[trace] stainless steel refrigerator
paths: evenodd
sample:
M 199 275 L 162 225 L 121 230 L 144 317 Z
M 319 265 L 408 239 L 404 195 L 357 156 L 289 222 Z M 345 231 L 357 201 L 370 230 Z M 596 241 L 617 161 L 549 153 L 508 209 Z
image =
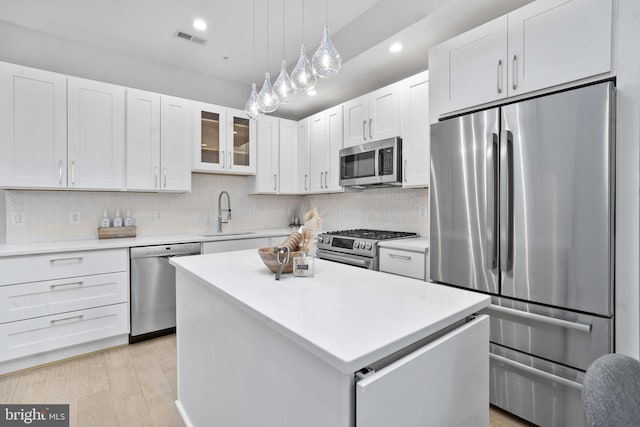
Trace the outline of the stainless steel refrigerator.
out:
M 614 351 L 614 206 L 615 88 L 610 81 L 522 101 L 442 121 L 431 126 L 430 268 L 432 281 L 492 294 L 492 304 L 487 312 L 491 315 L 490 402 L 539 426 L 583 426 L 581 385 L 586 369 L 599 356 Z

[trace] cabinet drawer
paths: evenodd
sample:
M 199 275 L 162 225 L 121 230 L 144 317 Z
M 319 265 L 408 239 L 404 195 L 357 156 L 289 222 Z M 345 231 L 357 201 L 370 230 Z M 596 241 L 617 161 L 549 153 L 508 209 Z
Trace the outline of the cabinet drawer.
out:
M 425 254 L 423 253 L 385 248 L 380 248 L 380 271 L 416 278 L 422 280 L 426 280 L 426 269 Z
M 107 305 L 126 302 L 128 298 L 127 272 L 115 273 L 58 280 L 27 283 L 0 287 L 0 323 L 8 322 Z
M 236 251 L 250 249 L 257 249 L 263 247 L 269 247 L 270 239 L 266 237 L 261 238 L 240 239 L 211 242 L 204 242 L 202 245 L 202 253 L 204 254 Z
M 2 274 L 0 278 L 0 285 L 4 285 L 65 278 L 124 271 L 128 270 L 128 258 L 127 249 L 113 249 L 109 250 L 74 252 L 65 252 L 7 258 L 0 259 L 0 270 Z
M 7 323 L 0 325 L 0 361 L 8 360 L 101 339 L 122 334 L 127 334 L 129 330 L 128 315 L 128 303 L 114 305 L 85 310 L 69 312 L 62 314 L 15 322 Z

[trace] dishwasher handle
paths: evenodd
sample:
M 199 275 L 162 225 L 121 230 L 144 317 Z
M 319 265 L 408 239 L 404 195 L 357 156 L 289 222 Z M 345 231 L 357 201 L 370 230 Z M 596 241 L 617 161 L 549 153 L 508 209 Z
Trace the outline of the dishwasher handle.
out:
M 168 245 L 162 245 L 139 247 L 134 247 L 130 249 L 130 258 L 163 257 L 197 255 L 201 253 L 201 247 L 200 243 L 184 243 L 186 244 Z

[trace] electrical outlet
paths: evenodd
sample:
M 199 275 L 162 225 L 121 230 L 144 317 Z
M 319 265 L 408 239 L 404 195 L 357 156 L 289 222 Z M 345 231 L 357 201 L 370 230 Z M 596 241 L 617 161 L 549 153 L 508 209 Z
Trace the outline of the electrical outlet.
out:
M 69 223 L 72 225 L 78 225 L 80 222 L 80 212 L 71 212 L 70 215 L 69 219 Z
M 290 217 L 294 215 L 294 209 L 292 208 L 288 208 L 287 215 Z
M 424 218 L 425 216 L 426 218 L 426 208 L 422 207 L 420 209 L 420 216 Z
M 163 212 L 161 211 L 155 211 L 154 218 L 155 216 L 155 220 L 162 220 L 163 216 Z
M 17 226 L 21 226 L 25 225 L 26 221 L 26 217 L 24 212 L 14 212 L 12 215 L 12 224 Z
M 242 217 L 246 218 L 255 216 L 255 212 L 254 208 L 242 208 Z

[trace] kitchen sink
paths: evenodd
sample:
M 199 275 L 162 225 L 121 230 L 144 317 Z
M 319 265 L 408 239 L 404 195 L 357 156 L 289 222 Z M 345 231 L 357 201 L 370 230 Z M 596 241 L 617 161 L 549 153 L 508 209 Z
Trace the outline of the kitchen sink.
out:
M 248 232 L 224 232 L 216 233 L 218 232 L 211 233 L 207 233 L 201 234 L 201 236 L 206 237 L 228 236 L 232 236 L 247 235 L 255 234 L 257 233 L 250 231 L 246 231 Z

